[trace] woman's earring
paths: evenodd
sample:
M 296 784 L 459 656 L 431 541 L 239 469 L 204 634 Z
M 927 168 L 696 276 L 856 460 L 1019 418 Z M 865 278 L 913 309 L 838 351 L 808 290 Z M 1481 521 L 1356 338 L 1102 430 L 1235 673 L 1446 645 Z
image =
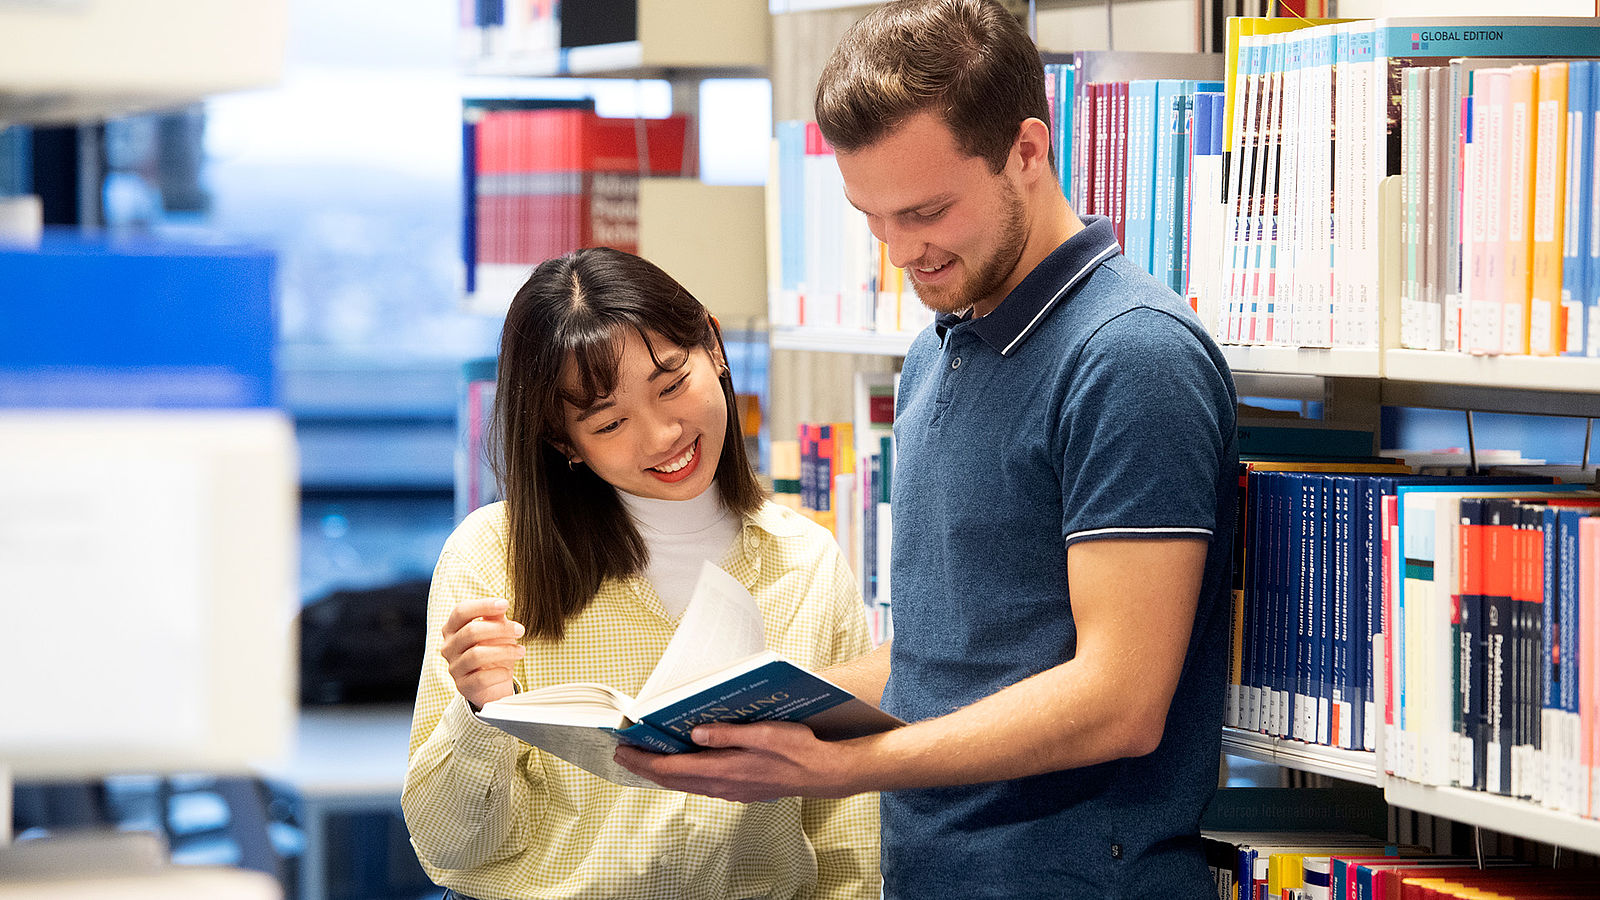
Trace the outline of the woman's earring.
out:
M 577 463 L 580 461 L 575 458 L 568 458 L 568 462 L 569 470 L 575 471 Z
M 731 373 L 729 367 L 726 365 L 722 365 L 719 369 L 719 378 L 725 378 L 730 377 Z

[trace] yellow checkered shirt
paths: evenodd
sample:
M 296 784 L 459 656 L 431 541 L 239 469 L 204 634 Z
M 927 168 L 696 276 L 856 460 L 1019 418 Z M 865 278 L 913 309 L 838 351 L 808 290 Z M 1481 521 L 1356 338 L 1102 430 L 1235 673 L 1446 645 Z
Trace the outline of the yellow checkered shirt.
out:
M 428 641 L 411 734 L 403 804 L 413 846 L 434 881 L 480 900 L 527 898 L 656 898 L 671 900 L 751 898 L 875 898 L 880 896 L 878 799 L 876 793 L 835 800 L 789 798 L 769 803 L 737 804 L 688 794 L 616 786 L 478 721 L 456 689 L 439 651 L 442 627 L 455 603 L 472 597 L 507 596 L 505 507 L 496 503 L 473 512 L 447 541 L 435 570 L 429 604 Z M 870 649 L 858 587 L 837 546 L 827 532 L 794 512 L 768 502 L 745 523 L 722 566 L 749 589 L 763 612 L 768 647 L 809 668 L 818 669 L 853 658 Z M 608 580 L 585 610 L 568 622 L 561 642 L 534 641 L 515 672 L 524 690 L 568 682 L 603 682 L 631 694 L 640 689 L 676 627 L 647 579 Z

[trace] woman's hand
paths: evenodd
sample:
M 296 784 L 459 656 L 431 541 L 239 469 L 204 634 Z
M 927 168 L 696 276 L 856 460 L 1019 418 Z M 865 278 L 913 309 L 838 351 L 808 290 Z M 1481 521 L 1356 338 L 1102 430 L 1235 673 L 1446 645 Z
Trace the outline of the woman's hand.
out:
M 524 626 L 505 617 L 508 602 L 503 598 L 483 597 L 460 602 L 452 611 L 442 630 L 443 642 L 441 650 L 457 689 L 476 711 L 489 702 L 514 694 L 514 668 L 527 651 L 519 641 L 525 631 Z

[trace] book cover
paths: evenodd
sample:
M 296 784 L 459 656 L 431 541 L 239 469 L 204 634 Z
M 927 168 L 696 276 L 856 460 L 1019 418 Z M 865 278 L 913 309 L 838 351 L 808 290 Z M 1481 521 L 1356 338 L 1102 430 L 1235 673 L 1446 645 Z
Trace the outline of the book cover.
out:
M 615 764 L 611 756 L 620 742 L 665 754 L 696 751 L 690 735 L 695 726 L 712 722 L 796 721 L 809 725 L 824 740 L 846 739 L 895 727 L 904 723 L 822 678 L 764 648 L 761 612 L 743 584 L 707 561 L 677 629 L 660 660 L 634 698 L 608 685 L 587 683 L 547 685 L 485 704 L 478 718 L 591 773 L 623 786 L 660 788 Z

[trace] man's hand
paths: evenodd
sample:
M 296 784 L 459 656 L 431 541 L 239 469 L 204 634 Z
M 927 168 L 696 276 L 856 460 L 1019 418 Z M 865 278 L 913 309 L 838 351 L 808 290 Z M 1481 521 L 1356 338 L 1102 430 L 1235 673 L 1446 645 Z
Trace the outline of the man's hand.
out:
M 613 758 L 625 768 L 667 788 L 739 802 L 765 801 L 790 796 L 840 798 L 866 789 L 852 786 L 850 777 L 853 742 L 825 742 L 817 739 L 808 727 L 795 723 L 770 722 L 744 725 L 712 724 L 695 727 L 693 741 L 707 749 L 695 753 L 657 754 L 626 746 L 619 747 Z

